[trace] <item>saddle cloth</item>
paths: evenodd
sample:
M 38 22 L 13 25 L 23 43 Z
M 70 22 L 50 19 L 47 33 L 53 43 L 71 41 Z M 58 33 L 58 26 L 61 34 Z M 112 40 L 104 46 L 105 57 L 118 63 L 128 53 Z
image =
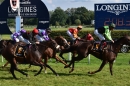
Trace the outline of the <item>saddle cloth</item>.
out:
M 101 41 L 95 41 L 93 45 L 92 51 L 93 50 L 98 50 L 98 49 L 100 45 Z M 107 44 L 113 43 L 110 41 L 106 41 L 101 45 L 102 49 L 102 50 L 107 47 Z
M 26 49 L 26 46 L 22 46 L 18 45 L 16 48 L 15 55 L 19 57 L 23 57 Z

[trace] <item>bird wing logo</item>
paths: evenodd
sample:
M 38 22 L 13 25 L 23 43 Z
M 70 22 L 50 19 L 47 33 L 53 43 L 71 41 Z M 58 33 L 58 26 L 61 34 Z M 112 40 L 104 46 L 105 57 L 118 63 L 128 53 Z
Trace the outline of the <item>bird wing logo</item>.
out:
M 17 0 L 10 0 L 10 5 L 13 11 L 16 11 L 19 7 L 19 1 Z

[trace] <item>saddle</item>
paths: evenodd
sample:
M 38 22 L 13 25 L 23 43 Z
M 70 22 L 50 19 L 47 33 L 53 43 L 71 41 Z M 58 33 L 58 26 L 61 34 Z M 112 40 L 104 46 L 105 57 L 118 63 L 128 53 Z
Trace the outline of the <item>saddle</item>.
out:
M 108 43 L 110 43 L 109 41 L 104 42 L 103 44 L 101 44 L 101 41 L 96 41 L 94 42 L 92 50 L 98 51 L 99 50 L 99 46 L 101 49 L 102 50 L 106 48 Z M 101 44 L 101 45 L 100 45 Z
M 23 46 L 20 45 L 16 46 L 16 48 L 15 55 L 19 57 L 24 57 L 27 46 Z

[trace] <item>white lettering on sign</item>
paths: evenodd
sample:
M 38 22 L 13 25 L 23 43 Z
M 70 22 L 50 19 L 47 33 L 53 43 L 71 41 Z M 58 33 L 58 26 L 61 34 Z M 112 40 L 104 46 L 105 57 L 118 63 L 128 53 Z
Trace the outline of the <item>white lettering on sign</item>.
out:
M 31 6 L 27 7 L 20 7 L 20 12 L 37 12 L 37 10 L 36 6 Z
M 6 21 L 0 21 L 0 24 L 8 23 Z
M 39 21 L 39 23 L 46 24 L 44 23 L 49 23 L 49 21 Z
M 112 4 L 114 5 L 96 5 L 96 11 L 105 11 L 116 14 L 116 15 L 120 15 L 118 14 L 122 13 L 126 12 L 130 10 L 130 4 L 114 4 L 116 5 Z
M 23 0 L 23 1 L 19 3 L 21 4 L 30 4 L 32 3 L 28 0 Z

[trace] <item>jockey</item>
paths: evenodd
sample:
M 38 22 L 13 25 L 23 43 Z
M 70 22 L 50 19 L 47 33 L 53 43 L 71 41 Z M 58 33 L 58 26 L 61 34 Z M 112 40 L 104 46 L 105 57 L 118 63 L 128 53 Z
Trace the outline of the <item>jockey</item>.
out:
M 11 39 L 15 41 L 16 42 L 20 42 L 21 41 L 27 44 L 32 44 L 28 41 L 30 40 L 25 39 L 22 35 L 27 32 L 25 31 L 27 30 L 21 29 L 20 31 L 16 32 L 11 35 Z
M 115 25 L 116 24 L 112 23 L 108 26 L 106 26 L 100 27 L 94 30 L 94 34 L 99 38 L 101 42 L 99 47 L 98 50 L 101 51 L 102 50 L 101 47 L 104 42 L 105 42 L 105 38 L 113 42 L 114 44 L 114 42 L 111 36 L 111 31 L 113 31 L 115 27 Z M 106 36 L 103 36 L 104 35 Z
M 36 43 L 44 41 L 48 41 L 50 39 L 48 35 L 51 33 L 51 29 L 49 28 L 45 29 L 38 29 L 38 34 L 35 36 L 37 41 L 39 41 Z
M 73 42 L 77 39 L 80 39 L 80 37 L 78 37 L 78 33 L 82 28 L 82 26 L 80 25 L 76 28 L 69 28 L 67 31 L 67 35 L 71 38 Z

